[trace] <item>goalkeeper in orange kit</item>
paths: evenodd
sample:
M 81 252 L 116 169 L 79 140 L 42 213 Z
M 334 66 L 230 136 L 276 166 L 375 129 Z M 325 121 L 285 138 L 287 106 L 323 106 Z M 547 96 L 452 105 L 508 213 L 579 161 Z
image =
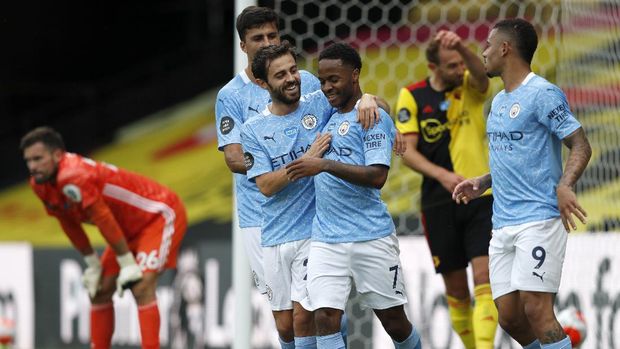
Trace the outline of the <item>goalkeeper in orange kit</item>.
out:
M 155 292 L 159 273 L 166 268 L 175 268 L 178 248 L 187 226 L 185 208 L 176 194 L 167 188 L 147 178 L 104 163 L 98 162 L 66 151 L 61 135 L 49 127 L 41 127 L 31 131 L 22 138 L 20 146 L 30 174 L 30 184 L 35 193 L 43 202 L 48 214 L 57 218 L 61 226 L 73 245 L 83 256 L 87 266 L 82 278 L 91 300 L 91 340 L 93 349 L 109 349 L 114 328 L 114 310 L 111 299 L 116 289 L 121 297 L 125 289 L 130 289 L 137 303 L 142 342 L 142 348 L 159 348 L 160 317 Z M 98 257 L 82 227 L 82 223 L 96 224 L 108 245 L 102 255 Z

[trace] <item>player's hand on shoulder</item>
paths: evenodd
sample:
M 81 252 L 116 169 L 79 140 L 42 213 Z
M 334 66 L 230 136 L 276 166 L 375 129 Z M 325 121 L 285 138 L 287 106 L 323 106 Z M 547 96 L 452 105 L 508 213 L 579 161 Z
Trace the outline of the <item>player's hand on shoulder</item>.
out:
M 380 116 L 379 107 L 373 94 L 364 93 L 361 98 L 357 108 L 358 112 L 358 122 L 361 122 L 362 128 L 366 130 L 371 128 L 380 121 Z
M 568 232 L 578 229 L 572 215 L 576 216 L 585 225 L 587 215 L 586 211 L 579 205 L 575 194 L 571 187 L 561 184 L 556 187 L 556 191 L 558 203 L 558 207 L 564 227 Z
M 125 289 L 128 289 L 141 280 L 143 275 L 140 268 L 136 262 L 133 253 L 129 252 L 125 254 L 117 257 L 117 261 L 120 267 L 120 271 L 117 280 L 117 292 L 121 298 Z
M 82 282 L 85 288 L 86 288 L 91 299 L 95 297 L 96 294 L 100 287 L 100 281 L 102 269 L 99 259 L 95 253 L 83 257 L 87 266 L 82 275 Z

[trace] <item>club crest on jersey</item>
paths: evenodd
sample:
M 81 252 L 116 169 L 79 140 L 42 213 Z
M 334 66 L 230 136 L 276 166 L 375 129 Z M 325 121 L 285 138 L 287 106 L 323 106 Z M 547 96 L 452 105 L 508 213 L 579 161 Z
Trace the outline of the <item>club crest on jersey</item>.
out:
M 520 111 L 520 105 L 517 103 L 516 103 L 512 105 L 509 112 L 509 117 L 512 119 L 516 118 L 518 115 Z
M 78 203 L 82 201 L 82 197 L 80 189 L 76 185 L 72 184 L 66 184 L 62 189 L 62 191 L 67 198 L 73 202 Z
M 287 137 L 291 138 L 295 138 L 298 132 L 298 128 L 296 127 L 289 127 L 284 129 L 284 133 Z
M 310 130 L 316 127 L 317 123 L 317 117 L 311 114 L 306 114 L 302 119 L 302 125 L 305 129 Z
M 341 136 L 343 136 L 347 134 L 349 130 L 350 125 L 348 121 L 345 121 L 341 123 L 338 129 L 338 134 Z

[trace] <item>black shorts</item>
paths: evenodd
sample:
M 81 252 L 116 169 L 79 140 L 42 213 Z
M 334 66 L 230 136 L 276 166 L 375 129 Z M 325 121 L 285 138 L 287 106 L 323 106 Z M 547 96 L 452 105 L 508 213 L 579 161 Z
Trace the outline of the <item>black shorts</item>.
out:
M 431 251 L 436 272 L 443 273 L 466 268 L 472 258 L 480 256 L 487 256 L 492 229 L 492 211 L 493 197 L 489 195 L 474 200 L 466 205 L 453 202 L 423 210 L 422 215 L 422 221 L 425 235 Z

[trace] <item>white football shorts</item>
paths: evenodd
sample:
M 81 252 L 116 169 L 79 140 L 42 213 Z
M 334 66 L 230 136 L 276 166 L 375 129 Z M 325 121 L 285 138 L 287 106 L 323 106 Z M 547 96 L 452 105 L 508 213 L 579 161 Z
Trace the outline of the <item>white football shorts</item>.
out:
M 556 293 L 559 288 L 568 235 L 559 217 L 542 221 L 530 222 L 518 225 L 505 227 L 493 230 L 489 248 L 489 257 L 490 279 L 493 297 L 495 299 L 517 290 Z
M 264 282 L 263 261 L 262 257 L 261 234 L 261 227 L 247 227 L 245 228 L 240 228 L 240 233 L 242 234 L 245 250 L 247 254 L 255 285 L 261 294 L 265 294 L 266 290 Z
M 398 240 L 395 233 L 380 239 L 361 242 L 339 243 L 327 243 L 315 241 L 311 243 L 308 266 L 308 298 L 301 304 L 308 310 L 313 311 L 320 308 L 330 308 L 344 310 L 354 281 L 359 296 L 361 306 L 373 309 L 386 309 L 407 303 L 407 300 L 399 255 L 400 251 Z
M 273 311 L 289 310 L 293 308 L 292 301 L 300 302 L 307 296 L 306 285 L 306 275 L 310 243 L 310 239 L 305 239 L 281 244 L 269 247 L 263 247 L 263 262 L 266 292 Z

